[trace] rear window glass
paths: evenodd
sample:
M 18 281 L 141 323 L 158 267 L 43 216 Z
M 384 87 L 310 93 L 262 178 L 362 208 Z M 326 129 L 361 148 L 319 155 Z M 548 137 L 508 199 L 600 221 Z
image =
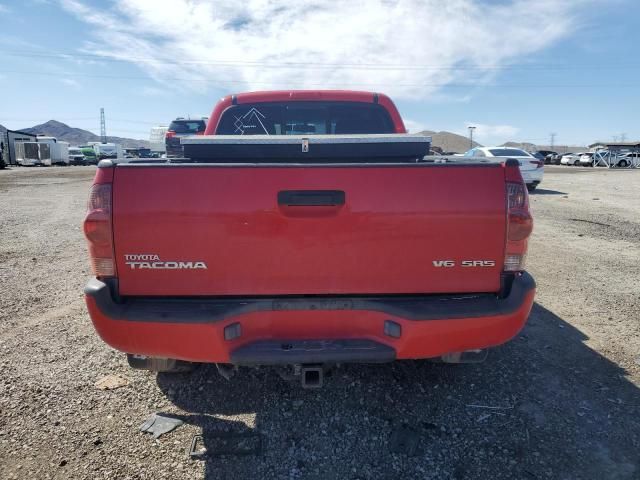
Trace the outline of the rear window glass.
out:
M 216 132 L 219 135 L 303 135 L 326 134 L 375 134 L 394 133 L 394 126 L 388 113 L 381 105 L 350 102 L 283 102 L 279 103 L 268 103 L 246 104 L 233 106 L 226 110 L 222 116 Z
M 177 133 L 194 133 L 204 131 L 206 127 L 204 120 L 191 120 L 189 121 L 185 120 L 178 121 L 172 121 L 168 129 Z
M 495 156 L 523 156 L 530 157 L 531 155 L 523 150 L 519 149 L 509 148 L 502 148 L 498 149 L 490 149 L 491 154 Z

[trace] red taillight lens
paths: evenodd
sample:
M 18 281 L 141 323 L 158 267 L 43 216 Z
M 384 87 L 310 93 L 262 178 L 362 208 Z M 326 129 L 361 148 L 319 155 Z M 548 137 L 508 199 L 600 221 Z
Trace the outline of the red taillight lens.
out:
M 165 137 L 166 139 L 173 138 L 176 136 L 176 132 L 174 131 L 169 130 L 165 133 Z
M 515 211 L 508 214 L 508 240 L 513 241 L 520 241 L 526 239 L 531 234 L 533 227 L 533 223 L 531 215 L 525 211 Z
M 90 191 L 87 209 L 87 213 L 84 223 L 84 232 L 88 243 L 90 256 L 93 270 L 97 278 L 115 276 L 115 265 L 113 253 L 111 214 L 112 209 L 111 184 L 94 184 Z
M 517 242 L 525 239 L 531 234 L 533 226 L 533 220 L 529 212 L 528 205 L 528 197 L 525 185 L 523 183 L 507 182 L 508 231 L 508 240 Z
M 531 233 L 533 228 L 533 220 L 529 211 L 528 196 L 526 188 L 523 182 L 507 181 L 506 185 L 507 201 L 507 240 L 504 267 L 504 271 L 522 271 L 524 268 L 524 264 L 527 248 L 527 239 Z

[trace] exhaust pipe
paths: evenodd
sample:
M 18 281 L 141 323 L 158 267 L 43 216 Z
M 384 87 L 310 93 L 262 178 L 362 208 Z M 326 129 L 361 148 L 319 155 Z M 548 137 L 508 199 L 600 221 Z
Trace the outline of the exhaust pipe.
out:
M 322 366 L 302 366 L 301 371 L 301 383 L 302 387 L 308 389 L 321 388 L 323 385 L 324 370 Z
M 484 362 L 488 355 L 488 349 L 479 349 L 477 350 L 472 350 L 460 352 L 452 352 L 441 356 L 440 358 L 443 363 L 479 363 Z
M 127 358 L 129 366 L 134 369 L 146 370 L 156 372 L 171 372 L 175 373 L 182 372 L 188 372 L 193 370 L 195 364 L 190 362 L 167 358 L 153 357 L 131 354 L 127 354 Z

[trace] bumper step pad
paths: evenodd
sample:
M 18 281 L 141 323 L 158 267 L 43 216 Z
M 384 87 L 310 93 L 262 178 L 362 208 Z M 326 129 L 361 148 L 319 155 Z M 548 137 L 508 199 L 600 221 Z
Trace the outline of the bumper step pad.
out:
M 368 339 L 341 339 L 337 340 L 274 340 L 251 342 L 231 352 L 231 363 L 238 365 L 273 365 L 298 364 L 349 363 L 384 363 L 394 361 L 397 354 L 392 347 Z

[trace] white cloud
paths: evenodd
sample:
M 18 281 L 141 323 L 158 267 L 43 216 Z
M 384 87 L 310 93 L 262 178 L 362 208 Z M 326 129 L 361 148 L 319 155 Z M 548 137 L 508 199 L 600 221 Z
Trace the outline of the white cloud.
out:
M 161 96 L 167 94 L 167 90 L 166 89 L 150 86 L 145 86 L 140 89 L 140 93 L 144 96 L 151 97 Z
M 411 119 L 405 119 L 407 118 L 403 119 L 405 126 L 409 133 L 417 133 L 425 130 L 429 130 L 425 124 L 418 121 L 415 121 Z
M 71 78 L 58 78 L 58 81 L 63 84 L 70 87 L 77 88 L 81 87 L 81 85 L 78 81 Z
M 0 28 L 0 45 L 4 48 L 18 47 L 19 48 L 30 48 L 38 50 L 42 48 L 40 45 L 27 41 L 23 38 L 12 35 L 2 33 Z
M 94 42 L 84 45 L 84 50 L 102 56 L 129 60 L 143 68 L 154 79 L 171 85 L 179 77 L 183 86 L 203 92 L 214 86 L 233 91 L 279 88 L 348 88 L 384 91 L 396 97 L 427 98 L 437 92 L 441 86 L 452 83 L 482 84 L 490 81 L 505 63 L 521 62 L 528 55 L 548 47 L 570 32 L 581 9 L 589 0 L 566 1 L 562 0 L 515 0 L 492 3 L 472 0 L 378 0 L 341 2 L 314 0 L 248 0 L 244 1 L 172 0 L 170 9 L 153 0 L 117 0 L 113 9 L 93 9 L 78 0 L 59 0 L 65 9 L 96 28 Z

